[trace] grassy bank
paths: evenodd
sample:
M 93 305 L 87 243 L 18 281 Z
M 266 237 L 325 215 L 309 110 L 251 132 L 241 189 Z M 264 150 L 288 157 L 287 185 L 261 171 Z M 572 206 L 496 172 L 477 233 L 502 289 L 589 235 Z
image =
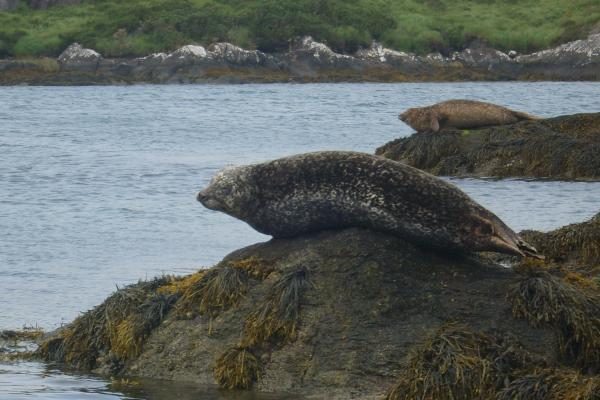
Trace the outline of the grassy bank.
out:
M 77 41 L 88 47 L 96 49 L 106 56 L 134 56 L 173 49 L 184 44 L 195 43 L 206 44 L 216 41 L 228 41 L 246 48 L 256 48 L 269 52 L 288 49 L 288 39 L 296 36 L 311 35 L 339 51 L 350 52 L 376 38 L 391 48 L 422 53 L 437 50 L 444 52 L 462 48 L 474 39 L 480 38 L 503 50 L 532 51 L 584 36 L 600 21 L 600 4 L 595 0 L 407 0 L 99 0 L 86 2 L 77 6 L 57 7 L 46 10 L 33 11 L 23 2 L 15 12 L 0 12 L 0 57 L 55 56 L 71 43 Z

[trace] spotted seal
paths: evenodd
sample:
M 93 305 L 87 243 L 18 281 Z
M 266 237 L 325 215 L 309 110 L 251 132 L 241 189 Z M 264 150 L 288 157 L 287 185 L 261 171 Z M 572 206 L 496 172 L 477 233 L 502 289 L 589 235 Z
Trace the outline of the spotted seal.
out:
M 356 152 L 327 151 L 297 155 L 259 164 L 227 168 L 217 173 L 207 187 L 198 193 L 197 198 L 205 207 L 222 212 L 243 220 L 258 231 L 276 237 L 291 237 L 310 232 L 351 227 L 362 227 L 393 234 L 412 242 L 426 246 L 462 251 L 492 251 L 518 255 L 537 255 L 536 250 L 525 242 L 495 215 L 477 203 L 455 186 L 429 174 L 401 163 L 376 156 Z
M 469 129 L 487 126 L 510 124 L 523 120 L 534 120 L 539 118 L 529 114 L 517 111 L 514 111 L 504 107 L 489 103 L 469 100 L 449 100 L 429 106 L 417 108 L 411 108 L 400 114 L 398 118 L 419 132 L 431 131 L 436 132 L 442 129 L 447 128 Z

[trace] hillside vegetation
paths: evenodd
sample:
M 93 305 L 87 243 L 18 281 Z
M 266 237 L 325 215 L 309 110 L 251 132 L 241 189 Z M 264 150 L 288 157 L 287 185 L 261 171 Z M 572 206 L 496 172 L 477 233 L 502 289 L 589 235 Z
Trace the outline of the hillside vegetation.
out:
M 463 48 L 475 39 L 482 39 L 498 49 L 526 52 L 540 49 L 585 36 L 600 20 L 600 3 L 595 0 L 290 0 L 90 0 L 76 6 L 53 7 L 47 10 L 30 10 L 24 1 L 15 12 L 0 12 L 0 57 L 56 56 L 70 43 L 77 41 L 110 57 L 143 55 L 154 52 L 171 50 L 185 44 L 196 43 L 205 45 L 215 41 L 228 41 L 246 48 L 257 48 L 266 52 L 288 50 L 290 38 L 309 34 L 340 52 L 351 52 L 375 39 L 394 49 L 424 53 L 432 51 L 446 52 Z

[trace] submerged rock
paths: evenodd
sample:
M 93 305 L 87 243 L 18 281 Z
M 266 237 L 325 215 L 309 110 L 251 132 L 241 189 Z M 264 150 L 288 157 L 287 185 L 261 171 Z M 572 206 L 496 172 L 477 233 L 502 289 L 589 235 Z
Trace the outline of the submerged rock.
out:
M 377 149 L 376 154 L 401 162 L 437 175 L 481 177 L 518 177 L 547 178 L 565 180 L 600 180 L 600 113 L 570 115 L 533 121 L 525 121 L 507 125 L 468 130 L 451 130 L 434 133 L 421 133 L 392 141 Z
M 181 278 L 164 278 L 120 290 L 97 308 L 83 315 L 41 346 L 40 355 L 49 360 L 60 361 L 106 374 L 171 379 L 241 389 L 255 388 L 261 391 L 281 391 L 326 399 L 382 399 L 387 392 L 390 399 L 415 398 L 444 392 L 475 399 L 478 393 L 498 393 L 523 374 L 558 365 L 578 376 L 573 366 L 594 368 L 600 348 L 593 330 L 600 327 L 598 299 L 546 273 L 522 275 L 483 259 L 437 254 L 384 234 L 358 229 L 347 229 L 261 243 L 233 252 L 214 268 Z M 547 323 L 537 319 L 545 309 L 554 309 Z M 563 341 L 571 328 L 580 333 L 566 345 Z M 571 310 L 578 318 L 565 318 Z

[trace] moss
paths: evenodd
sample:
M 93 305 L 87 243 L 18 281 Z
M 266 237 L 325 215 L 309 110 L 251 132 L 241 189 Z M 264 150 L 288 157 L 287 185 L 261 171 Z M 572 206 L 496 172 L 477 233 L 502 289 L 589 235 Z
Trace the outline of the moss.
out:
M 285 341 L 294 340 L 299 320 L 301 298 L 305 290 L 309 287 L 308 272 L 304 267 L 282 275 L 274 285 L 264 303 L 246 319 L 242 342 L 243 346 L 254 346 L 262 344 L 274 339 Z
M 43 358 L 50 361 L 65 362 L 72 366 L 82 369 L 93 369 L 96 365 L 98 357 L 111 354 L 123 361 L 136 357 L 141 351 L 144 342 L 153 330 L 158 326 L 175 303 L 177 296 L 156 293 L 157 289 L 165 284 L 165 279 L 161 278 L 150 282 L 143 282 L 118 290 L 99 306 L 85 313 L 59 332 L 57 336 L 44 341 L 38 350 L 38 354 Z
M 508 297 L 512 302 L 512 313 L 517 318 L 523 318 L 527 320 L 533 325 L 549 324 L 555 327 L 559 334 L 559 349 L 565 361 L 572 363 L 583 368 L 600 368 L 600 298 L 597 293 L 574 287 L 557 277 L 553 276 L 546 272 L 533 272 L 526 276 L 509 292 Z
M 517 370 L 529 364 L 532 360 L 531 356 L 514 343 L 491 336 L 471 331 L 467 326 L 456 324 L 446 324 L 414 350 L 397 383 L 388 393 L 387 400 L 414 399 L 428 399 L 445 400 L 490 398 L 505 381 L 513 379 Z
M 177 306 L 178 314 L 188 313 L 215 316 L 223 310 L 235 305 L 244 295 L 248 288 L 248 276 L 247 272 L 239 268 L 225 267 L 208 269 L 202 277 L 189 285 L 183 292 Z
M 575 371 L 567 369 L 540 369 L 526 374 L 514 380 L 505 388 L 500 391 L 496 397 L 497 400 L 596 400 L 600 399 L 600 377 L 596 376 L 588 377 L 582 375 Z
M 216 361 L 214 371 L 215 378 L 220 387 L 227 389 L 248 389 L 258 380 L 260 373 L 260 369 L 259 362 L 255 356 L 246 348 L 235 347 L 228 350 L 219 357 Z

